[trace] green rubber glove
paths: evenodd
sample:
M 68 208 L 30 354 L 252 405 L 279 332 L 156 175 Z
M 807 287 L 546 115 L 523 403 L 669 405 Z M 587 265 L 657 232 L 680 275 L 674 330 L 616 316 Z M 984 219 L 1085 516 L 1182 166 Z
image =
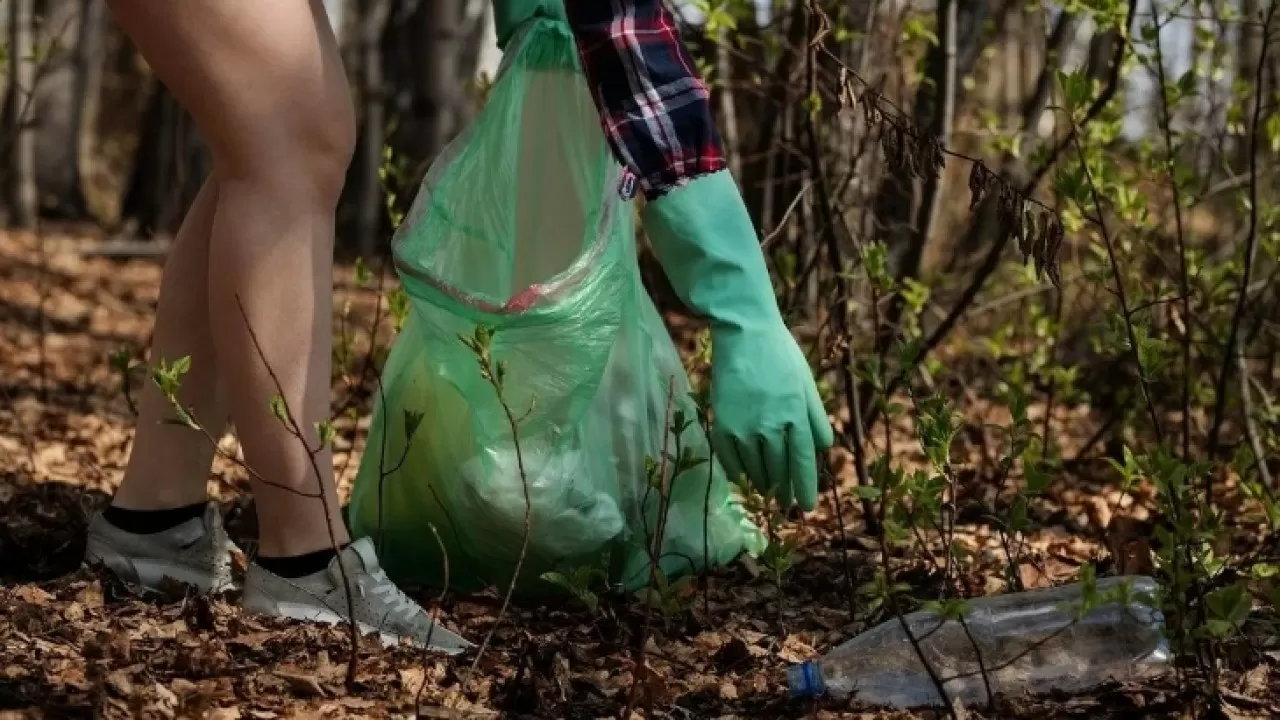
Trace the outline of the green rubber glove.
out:
M 500 49 L 504 49 L 515 31 L 525 22 L 536 16 L 541 16 L 556 19 L 565 19 L 562 0 L 493 0 L 493 7 L 496 35 Z
M 781 317 L 756 233 L 734 180 L 727 170 L 703 176 L 646 204 L 642 221 L 657 256 L 678 295 L 692 309 L 710 320 L 712 345 L 712 408 L 716 417 L 711 440 L 714 451 L 732 480 L 745 475 L 761 493 L 773 493 L 784 509 L 794 502 L 805 510 L 812 510 L 817 502 L 818 452 L 833 445 L 834 434 L 805 356 Z

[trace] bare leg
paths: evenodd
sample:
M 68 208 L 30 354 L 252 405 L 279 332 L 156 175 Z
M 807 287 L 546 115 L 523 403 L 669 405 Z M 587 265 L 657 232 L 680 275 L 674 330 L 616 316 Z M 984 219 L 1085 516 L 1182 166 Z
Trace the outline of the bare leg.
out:
M 332 257 L 335 208 L 354 144 L 354 116 L 336 44 L 319 0 L 181 0 L 109 0 L 117 18 L 164 83 L 193 115 L 214 155 L 217 190 L 207 265 L 208 305 L 212 343 L 233 419 L 249 465 L 266 481 L 253 484 L 259 514 L 260 550 L 265 556 L 298 555 L 330 546 L 329 524 L 341 542 L 348 540 L 337 511 L 330 451 L 316 453 L 317 479 L 308 450 L 268 411 L 271 398 L 281 393 L 313 449 L 317 446 L 316 424 L 328 417 L 331 364 Z M 134 476 L 157 478 L 170 469 L 140 458 L 149 469 Z M 327 519 L 321 502 L 312 496 L 323 488 L 335 513 Z M 139 479 L 138 490 L 155 487 Z M 250 327 L 266 359 L 259 356 Z
M 207 280 L 210 236 L 218 194 L 215 178 L 207 179 L 188 211 L 165 264 L 150 360 L 171 362 L 189 356 L 192 366 L 183 379 L 178 398 L 215 437 L 227 425 L 227 407 L 219 386 L 217 361 L 210 329 Z M 215 450 L 202 434 L 164 422 L 175 416 L 173 407 L 148 377 L 139 393 L 137 430 L 125 477 L 112 502 L 114 506 L 136 510 L 168 509 L 206 501 L 206 483 Z

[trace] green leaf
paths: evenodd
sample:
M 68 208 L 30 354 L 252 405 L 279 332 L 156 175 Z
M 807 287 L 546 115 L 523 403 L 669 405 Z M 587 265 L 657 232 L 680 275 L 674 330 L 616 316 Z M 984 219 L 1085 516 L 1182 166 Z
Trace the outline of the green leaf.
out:
M 572 589 L 573 585 L 567 576 L 560 572 L 554 571 L 549 571 L 544 573 L 540 576 L 543 580 L 566 589 Z
M 1205 599 L 1208 607 L 1211 620 L 1222 621 L 1230 631 L 1238 630 L 1245 622 L 1253 610 L 1253 600 L 1243 585 L 1238 583 L 1211 591 Z M 1220 638 L 1225 633 L 1215 632 Z
M 336 429 L 331 421 L 328 420 L 315 423 L 320 442 L 320 448 L 331 446 L 331 445 L 336 436 Z
M 807 112 L 811 116 L 816 116 L 821 110 L 823 105 L 821 96 L 815 91 L 808 96 L 805 103 Z
M 1093 93 L 1092 86 L 1092 80 L 1084 68 L 1070 73 L 1059 70 L 1059 80 L 1063 89 L 1066 106 L 1073 111 L 1087 106 L 1092 100 Z
M 919 15 L 914 15 L 906 20 L 904 23 L 901 37 L 904 42 L 909 42 L 921 40 L 925 40 L 932 45 L 937 45 L 939 41 L 938 37 L 932 28 L 927 25 L 925 18 Z
M 855 496 L 859 499 L 866 500 L 875 500 L 880 498 L 883 493 L 879 487 L 858 485 L 854 487 L 853 491 Z
M 362 257 L 357 257 L 354 267 L 355 283 L 360 287 L 364 288 L 369 286 L 372 282 L 372 274 Z
M 544 580 L 570 593 L 592 613 L 597 610 L 599 601 L 596 593 L 592 591 L 592 582 L 597 579 L 604 581 L 604 573 L 597 567 L 590 565 L 585 565 L 573 569 L 569 575 L 556 571 L 549 571 L 539 576 Z M 607 556 L 600 561 L 607 564 Z
M 1051 483 L 1051 478 L 1041 463 L 1029 463 L 1025 469 L 1026 490 L 1029 495 L 1039 495 L 1045 491 Z
M 1176 87 L 1179 95 L 1179 99 L 1193 95 L 1197 89 L 1197 81 L 1198 73 L 1196 67 L 1190 67 L 1176 82 Z
M 389 312 L 392 319 L 395 332 L 398 333 L 402 330 L 407 321 L 410 308 L 408 297 L 404 290 L 401 286 L 396 286 L 387 292 L 386 296 L 386 300 Z
M 120 348 L 109 356 L 109 365 L 114 370 L 121 373 L 128 372 L 131 368 L 131 362 L 134 355 L 133 349 L 127 348 Z
M 968 602 L 962 599 L 949 599 L 940 601 L 929 601 L 923 604 L 923 608 L 928 611 L 938 616 L 943 620 L 948 621 L 958 621 L 963 618 L 968 611 L 969 607 Z
M 269 408 L 272 414 L 282 423 L 289 425 L 289 413 L 287 405 L 283 397 L 279 395 L 271 397 L 269 404 Z
M 645 587 L 635 593 L 636 599 L 644 606 L 654 609 L 662 610 L 663 605 L 663 597 L 660 591 L 652 587 Z
M 1206 620 L 1205 627 L 1208 634 L 1214 637 L 1220 638 L 1224 638 L 1233 634 L 1234 628 L 1229 622 L 1216 618 L 1210 618 Z
M 1025 496 L 1018 496 L 1015 500 L 1011 508 L 1008 523 L 1011 530 L 1015 532 L 1020 532 L 1026 529 L 1029 525 L 1028 516 L 1028 504 Z

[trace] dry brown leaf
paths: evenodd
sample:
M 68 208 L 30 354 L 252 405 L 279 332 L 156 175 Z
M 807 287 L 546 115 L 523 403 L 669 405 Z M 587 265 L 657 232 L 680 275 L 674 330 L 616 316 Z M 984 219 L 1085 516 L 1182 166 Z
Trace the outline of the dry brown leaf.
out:
M 102 607 L 103 601 L 102 590 L 100 584 L 96 582 L 92 582 L 85 585 L 82 589 L 78 591 L 75 597 L 76 601 L 84 605 L 86 609 L 96 609 Z
M 695 637 L 693 642 L 696 647 L 705 651 L 713 652 L 721 648 L 729 640 L 723 633 L 712 631 L 704 631 Z
M 15 591 L 15 596 L 27 603 L 38 606 L 42 606 L 48 604 L 54 597 L 36 585 L 20 585 Z
M 779 658 L 789 663 L 799 663 L 812 658 L 817 654 L 814 648 L 796 635 L 788 635 L 783 641 L 779 649 L 777 654 Z
M 1105 497 L 1097 496 L 1090 496 L 1086 502 L 1086 512 L 1092 525 L 1098 528 L 1108 528 L 1112 520 L 1112 509 Z
M 84 619 L 85 615 L 84 607 L 77 602 L 71 602 L 63 609 L 62 614 L 64 619 L 71 623 L 79 623 Z
M 179 696 L 183 696 L 195 694 L 201 692 L 201 687 L 189 680 L 184 678 L 176 678 L 169 682 L 169 689 Z
M 166 715 L 172 716 L 172 711 L 179 706 L 180 702 L 176 694 L 163 685 L 157 683 L 152 687 L 157 698 L 155 702 L 164 710 Z
M 361 656 L 361 695 L 340 699 L 332 681 L 346 671 L 344 633 L 254 619 L 223 603 L 191 629 L 181 602 L 143 603 L 83 574 L 43 582 L 0 580 L 0 702 L 35 696 L 73 714 L 158 718 L 386 717 L 405 714 L 425 676 L 430 704 L 458 709 L 432 717 L 495 717 L 501 688 L 527 650 L 511 639 L 522 632 L 532 640 L 526 658 L 538 687 L 540 717 L 616 717 L 636 676 L 647 694 L 672 697 L 663 710 L 684 706 L 696 690 L 698 708 L 674 714 L 700 718 L 773 716 L 781 710 L 783 668 L 787 663 L 852 636 L 870 619 L 860 606 L 851 618 L 841 596 L 847 586 L 837 549 L 848 548 L 858 584 L 879 560 L 875 540 L 853 532 L 840 546 L 830 497 L 802 523 L 784 522 L 779 533 L 801 548 L 782 597 L 765 577 L 753 582 L 736 566 L 708 582 L 710 616 L 702 617 L 700 596 L 694 608 L 703 631 L 690 638 L 676 618 L 655 619 L 655 654 L 644 674 L 629 670 L 635 631 L 625 614 L 604 618 L 553 605 L 550 613 L 524 606 L 510 611 L 464 696 L 456 689 L 467 660 L 435 659 L 423 670 L 421 656 L 405 648 Z M 32 237 L 17 254 L 8 233 L 0 232 L 0 368 L 10 387 L 28 394 L 0 411 L 0 555 L 31 577 L 54 577 L 48 559 L 65 554 L 73 564 L 85 521 L 119 482 L 133 436 L 133 423 L 106 362 L 103 338 L 140 348 L 146 344 L 158 291 L 161 263 L 99 262 L 64 255 L 50 258 L 58 273 L 44 311 L 55 324 L 86 323 L 84 329 L 59 327 L 45 338 L 53 402 L 41 404 L 28 389 L 39 387 L 40 335 L 29 323 L 43 297 L 29 264 L 37 261 Z M 1022 570 L 1029 586 L 1070 579 L 1079 563 L 1110 550 L 1122 571 L 1134 566 L 1119 557 L 1111 537 L 1120 514 L 1142 523 L 1156 505 L 1154 488 L 1142 483 L 1127 493 L 1075 481 L 1068 470 L 1039 499 L 1040 519 L 1063 516 L 1021 539 L 1036 563 Z M 998 574 L 1004 561 L 998 531 L 961 521 L 955 536 L 976 560 L 956 569 L 974 590 L 1005 591 Z M 1275 710 L 1275 671 L 1244 666 L 1240 675 L 1223 671 L 1229 713 L 1242 718 L 1280 716 Z M 1097 422 L 1096 408 L 1083 404 L 1059 407 L 1051 421 L 1066 454 L 1078 452 Z M 463 630 L 481 637 L 493 621 L 505 588 L 448 602 Z M 358 420 L 343 419 L 339 463 L 353 463 L 341 481 L 340 494 L 348 493 L 372 417 L 364 411 Z M 1045 700 L 1036 717 L 1088 714 L 1100 720 L 1118 717 L 1105 700 L 1088 694 L 1074 700 Z M 890 422 L 895 460 L 908 469 L 928 466 L 916 445 L 911 412 Z M 1023 223 L 1027 246 L 1043 271 L 1054 276 L 1054 242 L 1039 216 Z M 1002 426 L 1011 422 L 1006 410 L 992 405 L 975 382 L 964 390 L 967 419 Z M 895 158 L 909 174 L 930 172 L 932 148 L 904 132 Z M 247 488 L 245 474 L 219 458 L 211 493 L 222 501 Z M 998 505 L 997 489 L 980 470 L 961 489 L 964 501 Z M 966 463 L 978 468 L 1001 438 L 984 430 L 985 437 L 956 444 Z M 939 713 L 853 713 L 830 704 L 830 709 L 805 708 L 813 718 L 922 718 Z M 836 448 L 828 459 L 840 488 L 856 480 L 849 451 Z M 691 349 L 700 325 L 668 312 L 678 343 Z M 1125 687 L 1134 708 L 1168 703 L 1154 691 Z M 851 491 L 843 498 L 844 521 L 858 525 L 857 502 Z M 1106 529 L 1107 543 L 1075 530 L 1075 521 Z M 1001 202 L 1000 180 L 979 178 L 989 199 Z M 373 316 L 373 292 L 353 305 L 366 321 Z M 899 572 L 924 559 L 913 549 L 894 562 Z M 823 355 L 835 360 L 846 337 L 823 343 Z M 275 669 L 297 675 L 308 689 L 297 693 Z M 830 412 L 835 422 L 849 428 L 849 409 L 836 405 Z M 1235 507 L 1242 495 L 1226 487 L 1222 506 Z M 935 351 L 943 362 L 964 358 L 945 346 Z M 244 522 L 232 533 L 252 538 L 257 529 Z M 889 446 L 877 430 L 870 439 L 878 452 Z M 238 454 L 240 445 L 229 435 L 219 446 Z M 1009 211 L 1026 211 L 1028 204 L 1005 198 Z M 924 541 L 941 558 L 941 540 L 931 536 Z M 128 700 L 118 695 L 121 677 L 133 690 Z M 1028 410 L 1037 424 L 1043 407 L 1037 399 Z M 19 541 L 20 557 L 10 552 L 9 535 Z M 295 698 L 315 691 L 313 681 L 327 697 Z M 147 669 L 121 667 L 145 658 Z M 1141 542 L 1144 533 L 1130 533 L 1125 542 Z M 1149 547 L 1138 546 L 1137 557 L 1150 558 Z M 38 475 L 39 490 L 26 481 Z
M 426 675 L 422 667 L 418 666 L 403 668 L 398 669 L 397 673 L 399 682 L 402 689 L 406 692 L 412 694 L 416 694 L 423 685 L 425 681 Z
M 1154 573 L 1154 554 L 1149 541 L 1150 533 L 1148 528 L 1142 523 L 1131 517 L 1122 516 L 1114 518 L 1108 529 L 1107 540 L 1108 550 L 1115 561 L 1117 573 L 1124 575 L 1149 575 Z
M 1052 556 L 1044 558 L 1029 560 L 1019 565 L 1019 575 L 1024 588 L 1028 590 L 1053 587 L 1077 576 L 1078 572 L 1078 566 Z
M 298 673 L 283 671 L 275 671 L 275 675 L 286 682 L 293 692 L 304 697 L 323 697 L 327 694 L 324 689 L 314 677 Z
M 243 634 L 231 638 L 226 641 L 228 646 L 239 646 L 248 649 L 256 649 L 262 647 L 267 641 L 275 636 L 272 632 L 261 631 Z
M 1255 667 L 1244 673 L 1241 679 L 1240 692 L 1245 695 L 1260 697 L 1265 697 L 1270 686 L 1270 669 L 1267 665 L 1263 664 Z
M 127 670 L 117 670 L 110 673 L 106 678 L 106 684 L 121 697 L 127 699 L 131 697 L 134 693 L 134 687 L 128 676 Z

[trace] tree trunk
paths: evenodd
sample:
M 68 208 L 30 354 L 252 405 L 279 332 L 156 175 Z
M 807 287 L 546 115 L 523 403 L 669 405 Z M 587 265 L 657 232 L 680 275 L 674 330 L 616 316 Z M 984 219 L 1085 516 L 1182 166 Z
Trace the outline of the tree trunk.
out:
M 89 178 L 94 169 L 93 156 L 100 141 L 97 132 L 97 122 L 106 62 L 106 6 L 104 0 L 80 0 L 83 4 L 80 41 L 77 47 L 77 76 L 79 102 L 75 104 L 78 113 L 74 126 L 77 130 L 76 156 L 79 167 L 76 177 L 78 192 L 87 215 L 94 216 L 94 210 L 85 193 Z
M 385 141 L 387 95 L 385 85 L 381 42 L 391 8 L 391 0 L 362 0 L 360 10 L 360 49 L 359 54 L 360 92 L 363 108 L 356 183 L 356 216 L 355 229 L 360 256 L 372 259 L 377 253 L 378 241 L 383 233 L 385 210 L 382 185 L 379 175 Z
M 421 158 L 434 157 L 451 139 L 461 124 L 463 96 L 459 89 L 464 77 L 459 61 L 463 48 L 464 31 L 463 23 L 465 0 L 433 0 L 420 6 L 417 20 L 422 30 L 422 43 L 425 50 L 418 88 L 423 116 L 419 138 Z
M 38 181 L 36 171 L 36 135 L 31 116 L 36 70 L 33 59 L 34 41 L 34 0 L 10 0 L 9 42 L 13 71 L 6 99 L 6 128 L 11 135 L 7 138 L 12 144 L 10 159 L 9 187 L 13 223 L 20 228 L 34 228 L 38 220 Z
M 719 123 L 728 161 L 729 169 L 733 176 L 741 181 L 742 176 L 741 157 L 740 153 L 741 147 L 733 81 L 734 74 L 733 69 L 734 61 L 730 46 L 733 37 L 727 29 L 722 29 L 717 39 L 716 48 L 717 95 L 719 102 Z
M 40 80 L 35 89 L 32 112 L 36 123 L 36 174 L 41 193 L 42 210 L 59 217 L 82 218 L 88 214 L 81 181 L 81 140 L 85 115 L 86 91 L 91 83 L 86 76 L 100 72 L 101 62 L 94 62 L 93 53 L 102 46 L 93 36 L 101 30 L 101 24 L 92 24 L 94 12 L 85 12 L 93 0 L 43 0 L 44 9 L 36 42 L 42 53 Z M 88 48 L 81 48 L 81 40 L 88 40 Z
M 350 191 L 339 212 L 346 247 L 366 256 L 377 255 L 390 229 L 385 210 L 384 191 L 389 190 L 396 194 L 397 210 L 406 211 L 427 164 L 460 130 L 468 115 L 464 88 L 474 76 L 481 57 L 486 23 L 491 23 L 487 0 L 362 0 L 350 10 L 355 17 L 347 24 L 353 30 L 347 40 L 352 73 L 357 80 L 361 116 L 360 143 L 349 177 Z M 389 178 L 385 186 L 380 174 L 386 146 L 391 147 L 396 163 L 406 167 L 407 177 Z
M 799 189 L 799 180 L 792 174 L 793 153 L 787 151 L 788 125 L 791 117 L 796 111 L 794 80 L 799 79 L 794 69 L 801 58 L 806 29 L 806 6 L 804 0 L 793 0 L 793 4 L 784 21 L 780 10 L 774 24 L 779 26 L 786 24 L 785 46 L 768 74 L 780 82 L 779 97 L 766 99 L 759 104 L 758 114 L 751 119 L 755 130 L 755 143 L 743 157 L 740 181 L 753 222 L 762 233 L 771 233 Z
M 1265 40 L 1264 30 L 1261 26 L 1262 15 L 1260 0 L 1242 0 L 1241 16 L 1245 21 L 1239 26 L 1241 34 L 1237 64 L 1237 78 L 1256 93 L 1265 92 L 1264 88 L 1254 87 L 1258 65 L 1260 61 Z M 1247 133 L 1238 136 L 1232 164 L 1235 173 L 1247 173 L 1249 169 L 1251 145 Z M 1252 108 L 1252 96 L 1244 103 L 1245 107 Z M 1250 117 L 1251 113 L 1246 112 L 1246 117 Z
M 140 234 L 148 237 L 156 234 L 170 235 L 176 232 L 187 208 L 212 167 L 211 159 L 190 118 L 161 83 L 153 78 L 151 95 L 140 128 L 140 141 L 136 150 L 134 166 L 122 208 L 122 218 Z
M 460 87 L 471 87 L 481 64 L 491 53 L 486 50 L 484 43 L 488 37 L 496 37 L 496 33 L 493 29 L 493 20 L 490 0 L 466 0 L 462 3 L 463 11 L 458 62 Z M 460 108 L 459 125 L 465 122 L 470 114 L 465 104 Z
M 491 80 L 495 77 L 500 66 L 502 53 L 497 44 L 496 28 L 492 12 L 490 10 L 488 2 L 482 0 L 485 15 L 481 26 L 479 30 L 480 34 L 476 46 L 476 55 L 474 76 L 478 79 L 480 75 L 487 75 Z
M 427 1 L 397 3 L 384 38 L 384 76 L 390 78 L 405 79 L 387 87 L 390 120 L 394 128 L 388 141 L 410 169 L 409 177 L 404 179 L 412 186 L 399 189 L 398 198 L 404 210 L 412 199 L 418 181 L 432 159 L 461 130 L 469 115 L 466 95 L 462 90 L 474 76 L 487 17 L 482 4 L 477 14 L 473 0 L 431 0 Z
M 0 61 L 0 138 L 6 137 L 7 126 L 2 124 L 8 120 L 4 113 L 12 78 L 13 56 L 10 52 L 11 26 L 11 21 L 14 8 L 9 0 L 0 0 L 0 44 L 5 50 L 4 59 Z
M 943 149 L 949 146 L 958 92 L 957 43 L 957 0 L 939 0 L 937 7 L 937 25 L 940 42 L 930 52 L 930 73 L 932 92 L 917 90 L 916 111 L 917 128 L 929 134 Z M 936 177 L 931 172 L 924 177 L 920 202 L 912 216 L 902 212 L 910 207 L 903 190 L 893 193 L 903 205 L 894 209 L 893 221 L 902 223 L 887 226 L 888 237 L 893 238 L 889 247 L 890 258 L 897 258 L 896 267 L 891 266 L 899 279 L 915 278 L 919 275 L 926 246 L 931 235 L 940 205 L 944 175 L 941 169 Z M 877 351 L 884 352 L 897 333 L 905 304 L 902 294 L 894 294 L 886 314 L 887 321 L 877 336 Z M 914 189 L 908 180 L 893 186 Z M 911 220 L 909 226 L 904 223 L 909 216 Z M 896 173 L 890 168 L 890 177 Z M 969 27 L 976 30 L 977 24 Z
M 947 48 L 945 39 L 929 48 L 925 61 L 927 80 L 921 82 L 914 99 L 913 120 L 916 127 L 931 137 L 938 138 L 946 135 L 947 105 L 959 102 L 962 88 L 956 83 L 948 83 L 947 78 L 963 78 L 971 73 L 979 55 L 978 48 L 983 36 L 982 30 L 990 10 L 991 0 L 978 0 L 961 3 L 954 9 L 949 2 L 937 2 L 938 29 L 944 31 L 950 18 L 955 27 L 951 30 L 964 44 L 963 48 Z M 875 202 L 876 216 L 881 228 L 889 258 L 889 269 L 899 278 L 916 277 L 919 272 L 930 228 L 918 226 L 919 215 L 916 183 L 891 171 L 885 173 Z M 926 205 L 932 204 L 932 196 L 920 200 Z

